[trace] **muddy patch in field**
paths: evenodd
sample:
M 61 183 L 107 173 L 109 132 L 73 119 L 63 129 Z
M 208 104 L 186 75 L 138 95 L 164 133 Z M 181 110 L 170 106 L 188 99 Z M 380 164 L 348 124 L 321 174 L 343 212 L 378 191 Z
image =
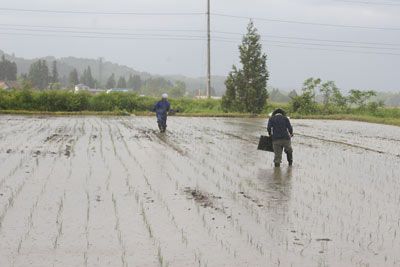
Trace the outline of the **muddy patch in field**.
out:
M 169 139 L 168 136 L 162 133 L 156 133 L 156 135 L 159 139 L 161 141 L 181 155 L 184 156 L 186 156 L 187 152 L 185 151 L 174 142 Z
M 70 137 L 72 136 L 65 134 L 63 134 L 55 133 L 47 137 L 46 138 L 44 141 L 45 143 L 50 142 L 57 142 L 57 143 L 69 138 Z
M 134 135 L 133 134 L 133 138 L 138 139 L 146 139 L 150 141 L 153 141 L 153 137 L 156 133 L 156 131 L 152 129 L 142 129 L 144 128 L 136 130 L 139 132 Z
M 198 189 L 187 187 L 184 190 L 184 192 L 187 196 L 188 199 L 192 199 L 201 206 L 205 208 L 211 208 L 216 210 L 220 210 L 217 206 L 216 200 L 221 199 L 221 197 L 202 191 Z

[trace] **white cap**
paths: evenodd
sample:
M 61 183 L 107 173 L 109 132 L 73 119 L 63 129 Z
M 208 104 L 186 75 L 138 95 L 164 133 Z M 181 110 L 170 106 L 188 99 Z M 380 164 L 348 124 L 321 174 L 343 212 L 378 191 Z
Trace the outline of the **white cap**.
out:
M 163 93 L 162 96 L 162 98 L 166 99 L 167 97 L 168 99 L 168 94 L 167 93 Z

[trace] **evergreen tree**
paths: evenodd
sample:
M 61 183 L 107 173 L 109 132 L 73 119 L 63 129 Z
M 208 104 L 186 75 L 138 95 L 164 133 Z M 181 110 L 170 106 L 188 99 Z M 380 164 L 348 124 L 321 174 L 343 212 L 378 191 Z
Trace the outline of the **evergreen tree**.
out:
M 34 87 L 41 89 L 46 89 L 48 85 L 50 80 L 49 77 L 49 70 L 47 64 L 45 60 L 39 60 L 31 64 L 28 77 Z
M 119 81 L 118 79 L 117 87 L 120 88 L 127 88 L 127 84 L 125 78 L 126 77 L 120 76 Z
M 58 83 L 59 81 L 59 76 L 57 68 L 57 62 L 54 60 L 52 63 L 52 69 L 51 82 L 54 83 Z
M 130 73 L 127 81 L 127 87 L 133 89 L 134 89 L 134 86 L 133 75 L 131 74 Z
M 133 78 L 133 89 L 138 91 L 139 90 L 140 90 L 143 84 L 143 83 L 140 76 L 138 75 L 134 75 Z
M 4 54 L 3 53 L 0 63 L 0 80 L 4 80 L 15 81 L 17 78 L 17 66 L 15 62 L 12 62 L 6 59 L 5 58 Z
M 82 83 L 90 87 L 90 88 L 94 88 L 96 86 L 94 78 L 93 78 L 90 66 L 88 66 L 84 71 L 81 78 L 81 83 Z
M 136 91 L 140 90 L 142 83 L 141 79 L 139 75 L 134 75 L 130 74 L 127 84 L 127 87 L 130 88 L 131 88 Z
M 221 104 L 224 111 L 237 111 L 243 108 L 239 107 L 238 99 L 238 95 L 239 87 L 243 86 L 243 81 L 241 72 L 237 70 L 236 66 L 233 66 L 231 72 L 229 73 L 227 78 L 225 82 L 226 90 L 225 94 L 222 98 L 222 102 Z
M 70 72 L 68 82 L 70 87 L 74 87 L 75 85 L 79 84 L 79 76 L 77 71 L 75 68 Z
M 115 75 L 113 72 L 110 77 L 109 77 L 107 81 L 106 86 L 107 89 L 111 89 L 116 87 Z
M 243 38 L 242 43 L 239 47 L 240 55 L 240 61 L 242 65 L 242 69 L 237 69 L 235 66 L 228 76 L 228 80 L 226 81 L 227 89 L 227 93 L 223 99 L 223 105 L 226 110 L 236 110 L 241 112 L 260 113 L 265 106 L 268 95 L 266 87 L 269 76 L 266 64 L 267 56 L 262 51 L 262 46 L 260 42 L 260 36 L 251 20 L 247 28 L 247 33 Z

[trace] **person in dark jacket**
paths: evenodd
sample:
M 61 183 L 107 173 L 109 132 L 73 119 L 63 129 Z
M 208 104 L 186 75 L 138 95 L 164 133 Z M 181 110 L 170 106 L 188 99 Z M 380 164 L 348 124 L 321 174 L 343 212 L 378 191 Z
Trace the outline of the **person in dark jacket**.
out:
M 157 121 L 160 132 L 165 132 L 167 127 L 167 123 L 166 125 L 167 120 L 167 116 L 168 112 L 170 109 L 170 104 L 168 100 L 168 96 L 165 92 L 163 95 L 162 93 L 162 99 L 156 103 L 153 109 L 154 112 L 156 112 Z
M 273 146 L 275 156 L 274 161 L 275 167 L 280 167 L 282 159 L 282 153 L 283 148 L 287 156 L 287 159 L 289 166 L 292 166 L 293 160 L 293 150 L 291 144 L 291 137 L 293 137 L 293 129 L 289 119 L 285 114 L 284 110 L 280 109 L 276 109 L 272 114 L 268 122 L 267 130 L 270 136 L 272 136 Z

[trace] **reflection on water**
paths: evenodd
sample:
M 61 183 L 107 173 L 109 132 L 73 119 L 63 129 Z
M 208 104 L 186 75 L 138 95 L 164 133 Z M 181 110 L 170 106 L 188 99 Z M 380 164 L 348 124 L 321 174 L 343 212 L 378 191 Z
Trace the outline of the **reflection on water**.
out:
M 293 168 L 288 166 L 284 171 L 280 168 L 266 169 L 259 169 L 258 178 L 265 187 L 266 192 L 273 193 L 278 192 L 282 195 L 288 195 L 291 185 L 292 172 Z
M 277 220 L 281 221 L 286 215 L 288 209 L 290 198 L 291 193 L 292 167 L 285 168 L 259 169 L 258 176 L 259 181 L 262 188 L 265 193 L 263 201 L 268 204 L 266 205 L 269 209 L 269 212 L 272 212 L 272 216 Z
M 287 242 L 287 229 L 291 228 L 289 219 L 290 215 L 289 209 L 292 185 L 292 167 L 285 168 L 259 169 L 258 176 L 260 186 L 264 192 L 264 196 L 263 203 L 265 203 L 264 210 L 268 219 L 267 223 L 271 229 L 274 229 L 270 237 L 273 244 L 282 244 Z

